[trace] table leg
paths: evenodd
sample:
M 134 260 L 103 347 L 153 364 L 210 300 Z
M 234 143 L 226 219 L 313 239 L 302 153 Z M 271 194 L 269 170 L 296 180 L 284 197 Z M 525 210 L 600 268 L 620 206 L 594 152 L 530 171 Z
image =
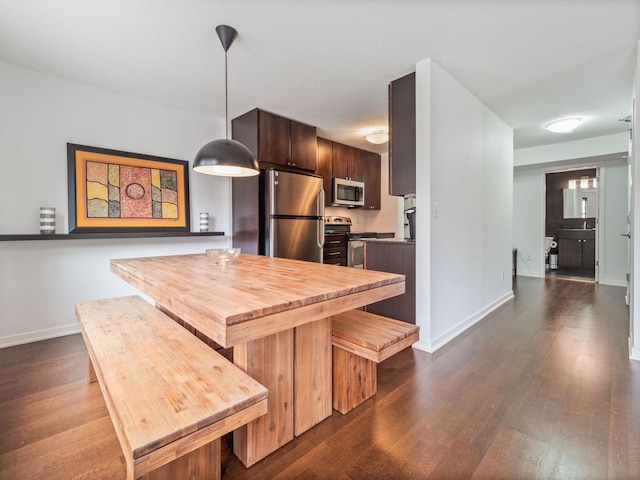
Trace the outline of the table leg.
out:
M 294 418 L 293 414 L 294 394 L 294 330 L 287 330 L 264 338 L 234 346 L 233 359 L 235 364 L 268 389 L 268 413 L 234 431 L 234 453 L 246 467 L 249 467 L 294 438 Z
M 332 414 L 332 357 L 331 334 L 331 318 L 326 318 L 321 320 L 296 327 L 294 341 L 295 345 L 294 370 L 295 381 L 294 412 L 295 435 L 298 436 Z

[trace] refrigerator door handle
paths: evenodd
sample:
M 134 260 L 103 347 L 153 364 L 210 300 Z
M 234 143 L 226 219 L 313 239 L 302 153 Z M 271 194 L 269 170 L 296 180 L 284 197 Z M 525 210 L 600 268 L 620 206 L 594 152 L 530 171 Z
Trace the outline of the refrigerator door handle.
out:
M 275 255 L 275 230 L 274 232 L 275 226 L 274 222 L 275 223 L 273 218 L 269 218 L 269 251 L 267 252 L 267 256 L 274 257 Z
M 325 193 L 324 189 L 321 188 L 318 193 L 317 198 L 317 214 L 319 217 L 323 217 L 324 215 Z
M 317 203 L 317 212 L 319 219 L 318 247 L 323 248 L 325 242 L 324 221 L 324 211 L 325 197 L 325 193 L 324 189 L 320 188 L 316 199 Z
M 325 241 L 324 223 L 324 219 L 321 217 L 317 220 L 319 225 L 318 228 L 318 244 L 317 242 L 318 247 L 323 248 Z

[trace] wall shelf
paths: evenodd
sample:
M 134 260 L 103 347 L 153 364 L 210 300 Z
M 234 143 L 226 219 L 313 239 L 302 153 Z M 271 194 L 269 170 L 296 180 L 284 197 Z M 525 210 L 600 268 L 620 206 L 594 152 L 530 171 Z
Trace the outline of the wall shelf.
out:
M 224 236 L 224 232 L 119 232 L 115 233 L 109 232 L 103 232 L 99 233 L 82 233 L 60 234 L 10 234 L 0 235 L 0 242 L 5 241 L 21 241 L 44 240 L 61 240 L 106 239 L 148 238 L 169 237 L 194 237 L 217 236 Z

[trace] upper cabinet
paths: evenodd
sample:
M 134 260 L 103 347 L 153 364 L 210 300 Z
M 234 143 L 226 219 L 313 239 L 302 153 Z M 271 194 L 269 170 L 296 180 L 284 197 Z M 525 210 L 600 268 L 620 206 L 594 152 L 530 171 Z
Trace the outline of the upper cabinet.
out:
M 332 206 L 332 180 L 335 177 L 365 182 L 365 204 L 363 208 L 380 210 L 381 206 L 381 158 L 379 154 L 359 149 L 322 138 L 318 138 L 318 163 L 316 173 L 323 177 L 325 193 L 325 206 Z
M 332 186 L 334 177 L 365 182 L 365 204 L 363 208 L 378 210 L 381 208 L 381 158 L 378 154 L 317 137 L 315 127 L 311 126 L 256 108 L 232 120 L 232 137 L 249 148 L 260 163 L 260 169 L 274 168 L 311 171 L 323 177 L 326 206 L 332 206 Z
M 333 168 L 333 142 L 327 139 L 317 137 L 317 167 L 316 174 L 323 178 L 323 188 L 325 192 L 325 206 L 332 206 L 332 188 Z
M 232 137 L 248 147 L 259 162 L 274 165 L 281 165 L 293 168 L 314 171 L 316 170 L 317 158 L 316 127 L 311 126 L 258 109 L 254 109 L 232 120 Z
M 364 154 L 362 159 L 364 167 L 365 195 L 365 208 L 377 210 L 381 210 L 381 156 L 378 154 L 366 151 L 363 150 Z
M 390 134 L 389 147 L 389 191 L 390 195 L 402 196 L 416 193 L 416 123 L 415 92 L 415 72 L 393 81 L 389 84 L 389 130 Z

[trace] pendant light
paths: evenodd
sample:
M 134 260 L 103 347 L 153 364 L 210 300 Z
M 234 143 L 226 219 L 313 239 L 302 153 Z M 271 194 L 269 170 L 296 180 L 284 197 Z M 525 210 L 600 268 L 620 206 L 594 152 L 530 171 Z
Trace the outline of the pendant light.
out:
M 199 173 L 221 176 L 234 177 L 243 177 L 259 175 L 259 164 L 249 149 L 239 142 L 229 138 L 228 102 L 227 52 L 237 35 L 237 31 L 232 27 L 225 25 L 216 26 L 216 31 L 225 52 L 225 116 L 226 138 L 212 141 L 203 146 L 196 155 L 193 165 L 193 170 Z

